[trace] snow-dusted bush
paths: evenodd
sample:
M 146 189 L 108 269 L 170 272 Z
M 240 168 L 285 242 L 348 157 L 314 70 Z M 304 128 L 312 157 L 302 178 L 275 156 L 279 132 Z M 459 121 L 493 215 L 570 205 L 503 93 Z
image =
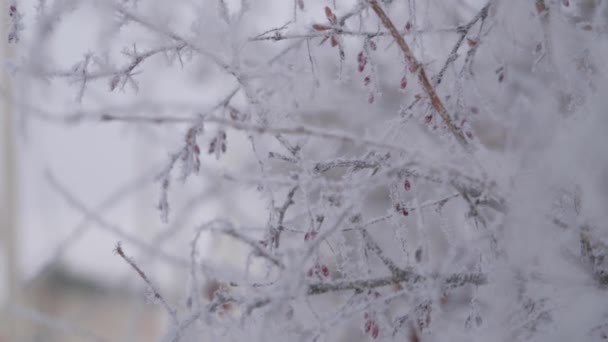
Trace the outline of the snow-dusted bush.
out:
M 32 88 L 70 86 L 74 110 L 68 113 L 21 97 L 23 120 L 45 120 L 55 123 L 155 127 L 165 137 L 152 147 L 170 155 L 156 172 L 159 219 L 170 225 L 186 213 L 174 209 L 185 189 L 217 186 L 205 199 L 219 202 L 216 216 L 186 228 L 191 244 L 171 256 L 149 244 L 150 236 L 126 236 L 117 230 L 117 252 L 150 289 L 151 296 L 168 314 L 166 341 L 346 341 L 369 340 L 442 341 L 605 340 L 608 333 L 608 270 L 606 263 L 608 188 L 608 118 L 606 110 L 607 1 L 452 1 L 306 0 L 98 1 L 57 0 L 12 8 L 11 42 L 21 44 L 19 57 L 14 62 L 15 75 Z M 181 301 L 164 294 L 131 250 L 141 248 L 189 276 Z M 233 238 L 233 254 L 246 254 L 231 263 L 211 262 L 213 241 L 221 236 Z M 53 48 L 76 31 L 88 36 L 72 42 L 82 56 L 75 59 Z M 187 214 L 200 210 L 194 202 Z M 212 244 L 202 243 L 203 234 Z

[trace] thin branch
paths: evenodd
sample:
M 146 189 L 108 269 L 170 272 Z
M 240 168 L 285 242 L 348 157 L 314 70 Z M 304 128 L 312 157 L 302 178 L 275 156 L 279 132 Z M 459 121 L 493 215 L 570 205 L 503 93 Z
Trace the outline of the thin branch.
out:
M 258 255 L 268 260 L 273 264 L 282 269 L 286 268 L 283 262 L 273 255 L 265 248 L 255 240 L 246 236 L 233 227 L 231 223 L 221 220 L 217 220 L 206 223 L 198 228 L 197 227 L 197 231 L 207 230 L 222 233 L 232 237 L 248 245 L 253 248 L 254 252 Z M 213 223 L 221 223 L 223 227 L 213 227 Z
M 480 20 L 485 20 L 488 14 L 490 3 L 488 2 L 468 23 L 458 28 L 458 32 L 460 35 L 456 43 L 453 47 L 449 55 L 444 64 L 438 73 L 433 78 L 433 84 L 435 88 L 440 84 L 449 65 L 456 61 L 459 58 L 457 53 L 469 32 L 474 25 Z
M 262 34 L 248 39 L 250 41 L 278 41 L 285 40 L 304 39 L 323 38 L 329 34 L 348 36 L 372 38 L 377 37 L 381 37 L 392 36 L 392 33 L 387 31 L 360 31 L 344 30 L 337 27 L 330 30 L 320 31 L 313 31 L 305 33 L 281 34 L 276 32 L 272 35 L 266 35 Z M 432 30 L 421 30 L 399 31 L 399 35 L 404 36 L 411 35 L 430 34 L 451 33 L 460 32 L 463 27 L 451 27 L 453 28 L 448 28 Z
M 131 56 L 132 58 L 130 62 L 119 68 L 114 70 L 101 70 L 94 72 L 88 72 L 84 69 L 82 73 L 75 73 L 72 71 L 59 71 L 46 73 L 42 76 L 51 77 L 65 77 L 74 78 L 77 80 L 93 80 L 113 76 L 127 76 L 132 74 L 135 68 L 151 57 L 174 50 L 179 51 L 186 47 L 186 43 L 177 43 L 166 46 L 151 49 L 145 52 L 135 54 Z
M 284 204 L 279 208 L 277 208 L 278 215 L 277 230 L 276 234 L 274 236 L 274 248 L 278 248 L 280 243 L 280 238 L 281 232 L 285 229 L 284 224 L 284 220 L 286 212 L 289 207 L 294 204 L 293 198 L 295 194 L 299 187 L 299 185 L 296 185 L 289 191 L 286 197 Z
M 297 39 L 284 49 L 269 60 L 267 63 L 268 67 L 273 64 L 290 51 L 299 47 L 303 43 L 309 39 L 307 38 L 300 38 Z M 367 8 L 367 4 L 363 2 L 359 2 L 353 9 L 345 14 L 338 18 L 338 24 L 340 27 L 344 26 L 345 22 L 350 18 L 360 13 Z
M 451 199 L 460 196 L 459 192 L 445 197 L 438 200 L 434 200 L 426 202 L 417 207 L 413 206 L 408 207 L 404 206 L 402 208 L 408 211 L 408 213 L 423 209 L 428 207 L 437 206 L 441 206 Z M 395 214 L 390 214 L 382 216 L 370 220 L 358 226 L 343 229 L 343 231 L 351 231 L 360 230 L 381 222 L 385 221 L 395 216 Z
M 298 160 L 297 159 L 286 156 L 280 153 L 271 151 L 268 155 L 268 158 L 280 160 L 293 164 L 297 164 L 298 162 Z
M 298 156 L 298 152 L 299 152 L 301 147 L 297 145 L 295 147 L 280 134 L 276 134 L 275 137 L 294 157 L 299 158 Z
M 234 70 L 232 70 L 230 66 L 221 60 L 220 58 L 210 51 L 196 43 L 172 31 L 168 28 L 161 27 L 155 23 L 144 18 L 128 10 L 123 6 L 117 5 L 110 5 L 119 13 L 123 15 L 127 19 L 137 23 L 147 28 L 152 31 L 160 33 L 186 46 L 194 50 L 212 61 L 217 65 L 231 74 L 235 75 Z
M 115 249 L 115 253 L 121 257 L 125 261 L 135 270 L 145 283 L 149 286 L 153 293 L 156 300 L 158 300 L 167 312 L 173 321 L 173 323 L 177 326 L 179 322 L 177 316 L 176 310 L 170 306 L 158 289 L 151 281 L 147 275 L 143 271 L 135 262 L 133 259 L 125 255 L 120 242 L 118 242 Z
M 55 116 L 47 113 L 41 115 L 47 118 L 55 117 L 54 121 L 72 122 L 85 120 L 87 121 L 116 122 L 145 124 L 167 124 L 171 123 L 176 124 L 195 123 L 200 121 L 219 124 L 240 131 L 253 132 L 261 134 L 304 136 L 310 136 L 353 143 L 367 144 L 371 147 L 386 149 L 406 153 L 413 152 L 400 145 L 376 140 L 359 135 L 357 135 L 337 130 L 329 130 L 308 126 L 302 124 L 294 126 L 269 126 L 236 121 L 221 117 L 201 115 L 197 117 L 187 116 L 154 116 L 132 115 L 119 115 L 109 114 L 104 111 L 101 113 L 92 113 L 86 114 L 82 110 L 75 113 L 63 116 L 63 119 L 59 119 Z M 37 109 L 38 113 L 44 113 L 43 109 Z

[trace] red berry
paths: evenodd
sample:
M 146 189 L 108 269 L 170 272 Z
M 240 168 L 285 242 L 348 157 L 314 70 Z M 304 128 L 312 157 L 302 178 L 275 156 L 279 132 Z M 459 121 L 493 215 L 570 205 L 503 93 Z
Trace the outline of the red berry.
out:
M 327 266 L 326 265 L 322 265 L 324 266 L 321 266 L 321 272 L 324 277 L 328 277 L 329 275 L 329 270 Z
M 304 237 L 304 240 L 307 241 L 314 239 L 317 236 L 318 232 L 313 230 L 306 233 Z
M 408 179 L 405 179 L 404 184 L 404 188 L 407 192 L 408 191 L 411 189 L 411 185 Z
M 407 81 L 406 76 L 403 76 L 400 83 L 400 87 L 401 89 L 405 89 L 407 85 Z
M 367 58 L 362 50 L 358 54 L 357 58 L 358 64 L 358 70 L 359 72 L 363 72 L 367 63 Z
M 372 327 L 371 334 L 371 335 L 375 340 L 378 337 L 379 333 L 379 329 L 378 325 L 374 323 Z

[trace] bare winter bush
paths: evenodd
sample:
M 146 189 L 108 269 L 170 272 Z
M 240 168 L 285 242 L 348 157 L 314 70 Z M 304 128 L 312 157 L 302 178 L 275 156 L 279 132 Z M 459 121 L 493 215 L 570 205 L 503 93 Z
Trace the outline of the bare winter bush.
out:
M 168 314 L 166 341 L 234 340 L 323 341 L 391 340 L 424 341 L 605 340 L 608 333 L 608 282 L 606 212 L 608 191 L 608 120 L 606 109 L 607 1 L 452 1 L 307 0 L 99 1 L 57 0 L 9 9 L 13 27 L 8 39 L 18 45 L 21 52 L 11 67 L 33 95 L 18 97 L 22 119 L 66 125 L 127 125 L 149 132 L 150 148 L 169 155 L 155 172 L 158 214 L 168 227 L 158 236 L 130 235 L 80 204 L 52 177 L 52 183 L 66 199 L 123 242 L 115 250 L 150 289 L 151 296 Z M 146 270 L 145 260 L 154 257 L 187 275 L 186 291 L 179 300 L 165 294 Z M 219 262 L 212 245 L 223 235 L 235 240 L 246 256 L 231 264 Z M 71 60 L 53 47 L 76 29 L 90 36 L 72 43 L 82 56 Z M 192 224 L 202 200 L 219 202 L 216 216 Z M 173 234 L 188 234 L 189 248 L 169 251 L 162 241 Z M 54 91 L 68 84 L 73 110 L 52 102 Z M 186 200 L 202 190 L 196 201 Z M 138 249 L 142 258 L 130 257 Z

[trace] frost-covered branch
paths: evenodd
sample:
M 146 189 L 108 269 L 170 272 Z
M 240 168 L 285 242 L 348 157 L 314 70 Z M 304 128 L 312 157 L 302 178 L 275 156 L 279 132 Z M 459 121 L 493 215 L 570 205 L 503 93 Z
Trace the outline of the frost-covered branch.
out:
M 316 295 L 330 292 L 350 290 L 360 290 L 360 291 L 402 283 L 415 284 L 426 281 L 426 277 L 406 270 L 401 272 L 399 276 L 393 276 L 380 278 L 348 281 L 341 281 L 333 283 L 310 284 L 307 294 Z M 454 288 L 468 284 L 477 285 L 484 285 L 487 281 L 485 276 L 481 274 L 454 274 L 445 278 L 443 282 L 447 287 Z
M 420 83 L 436 112 L 439 114 L 451 133 L 461 145 L 466 146 L 468 143 L 463 133 L 454 123 L 443 102 L 437 94 L 435 89 L 430 82 L 427 76 L 424 66 L 416 59 L 409 46 L 380 5 L 377 0 L 370 0 L 371 7 L 381 20 L 384 26 L 388 29 L 402 51 L 406 61 L 410 67 L 413 73 L 417 74 Z
M 123 250 L 120 242 L 118 242 L 115 248 L 115 253 L 119 256 L 133 268 L 139 276 L 149 287 L 152 291 L 155 300 L 158 300 L 172 319 L 175 325 L 178 321 L 176 310 L 170 305 L 168 303 L 164 296 L 160 292 L 156 285 L 154 285 L 150 279 L 131 257 L 129 257 L 125 254 Z

